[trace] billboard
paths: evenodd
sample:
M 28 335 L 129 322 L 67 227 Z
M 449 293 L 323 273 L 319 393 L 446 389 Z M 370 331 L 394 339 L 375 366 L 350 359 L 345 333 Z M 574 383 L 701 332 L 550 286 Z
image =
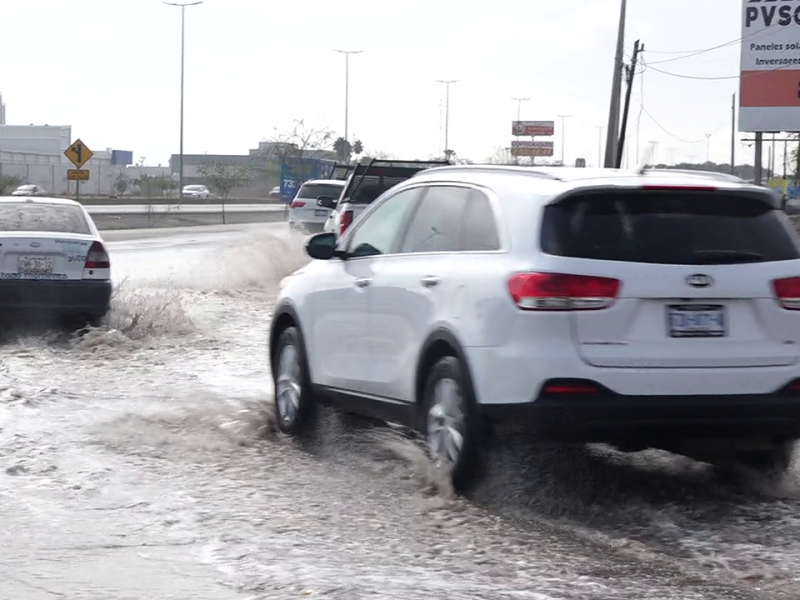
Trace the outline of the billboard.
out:
M 283 202 L 292 202 L 299 189 L 300 185 L 306 181 L 312 179 L 327 179 L 331 177 L 336 166 L 336 162 L 331 160 L 304 158 L 288 158 L 283 163 L 281 169 L 280 196 Z
M 800 131 L 800 0 L 785 0 L 781 2 L 756 0 L 743 0 L 742 38 L 741 42 L 739 132 L 765 132 Z
M 517 136 L 549 137 L 554 135 L 555 127 L 554 121 L 512 121 L 512 135 Z
M 553 156 L 554 152 L 554 143 L 551 141 L 515 141 L 517 140 L 511 142 L 511 152 L 512 156 Z

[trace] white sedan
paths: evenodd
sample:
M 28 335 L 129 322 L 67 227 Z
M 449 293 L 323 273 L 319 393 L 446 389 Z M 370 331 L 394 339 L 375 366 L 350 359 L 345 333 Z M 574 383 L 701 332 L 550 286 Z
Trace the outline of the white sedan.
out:
M 210 192 L 206 185 L 188 185 L 183 188 L 182 192 L 182 196 L 186 198 L 194 198 L 205 199 L 209 198 Z
M 102 239 L 92 219 L 83 206 L 72 200 L 36 197 L 0 197 L 0 315 L 6 318 L 10 316 L 33 317 L 36 321 L 56 324 L 97 325 L 109 310 L 112 291 L 110 260 Z

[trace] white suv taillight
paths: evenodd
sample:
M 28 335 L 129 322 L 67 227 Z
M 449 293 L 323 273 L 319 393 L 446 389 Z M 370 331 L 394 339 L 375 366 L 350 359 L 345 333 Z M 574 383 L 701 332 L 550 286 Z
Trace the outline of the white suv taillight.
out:
M 773 280 L 772 284 L 776 300 L 784 309 L 791 310 L 800 310 L 800 277 L 791 277 Z
M 347 229 L 353 222 L 353 210 L 347 210 L 342 213 L 340 223 L 340 230 L 339 234 L 343 235 Z
M 85 262 L 84 269 L 110 269 L 110 260 L 106 250 L 101 242 L 95 241 L 90 248 Z
M 612 305 L 616 299 L 621 287 L 621 281 L 612 278 L 558 273 L 517 273 L 510 276 L 507 282 L 508 291 L 518 308 L 529 311 L 571 311 L 604 309 Z

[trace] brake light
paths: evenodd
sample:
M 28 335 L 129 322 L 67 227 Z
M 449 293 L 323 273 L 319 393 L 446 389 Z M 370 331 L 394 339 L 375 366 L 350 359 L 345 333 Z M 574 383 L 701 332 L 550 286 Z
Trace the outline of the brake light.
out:
M 773 280 L 772 283 L 774 293 L 777 301 L 784 309 L 791 310 L 800 310 L 800 277 L 792 277 Z
M 92 245 L 87 255 L 84 267 L 86 269 L 110 269 L 110 261 L 109 256 L 105 248 L 101 242 L 95 241 Z
M 341 217 L 340 226 L 340 235 L 344 234 L 348 227 L 352 224 L 353 220 L 353 210 L 347 210 L 342 213 Z
M 800 380 L 795 380 L 789 384 L 785 389 L 788 392 L 798 394 L 796 393 L 800 393 Z
M 291 208 L 300 208 L 306 205 L 304 201 L 300 201 L 296 200 L 291 203 Z
M 706 191 L 716 191 L 717 188 L 712 186 L 699 186 L 693 185 L 689 186 L 681 185 L 643 185 L 641 189 L 649 191 L 681 191 L 685 192 Z
M 621 281 L 612 278 L 558 273 L 517 273 L 508 278 L 507 285 L 508 291 L 517 307 L 523 310 L 538 311 L 569 311 L 602 309 L 611 306 L 616 299 L 621 287 Z

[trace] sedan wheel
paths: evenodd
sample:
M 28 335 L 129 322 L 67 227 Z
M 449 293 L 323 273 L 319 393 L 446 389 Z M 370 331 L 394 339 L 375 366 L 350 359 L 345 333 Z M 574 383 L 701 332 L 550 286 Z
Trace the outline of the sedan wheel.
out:
M 299 331 L 296 327 L 288 327 L 281 334 L 273 355 L 272 365 L 274 386 L 274 408 L 276 424 L 281 432 L 292 435 L 300 435 L 308 429 L 313 421 L 315 402 L 307 376 L 307 364 Z

